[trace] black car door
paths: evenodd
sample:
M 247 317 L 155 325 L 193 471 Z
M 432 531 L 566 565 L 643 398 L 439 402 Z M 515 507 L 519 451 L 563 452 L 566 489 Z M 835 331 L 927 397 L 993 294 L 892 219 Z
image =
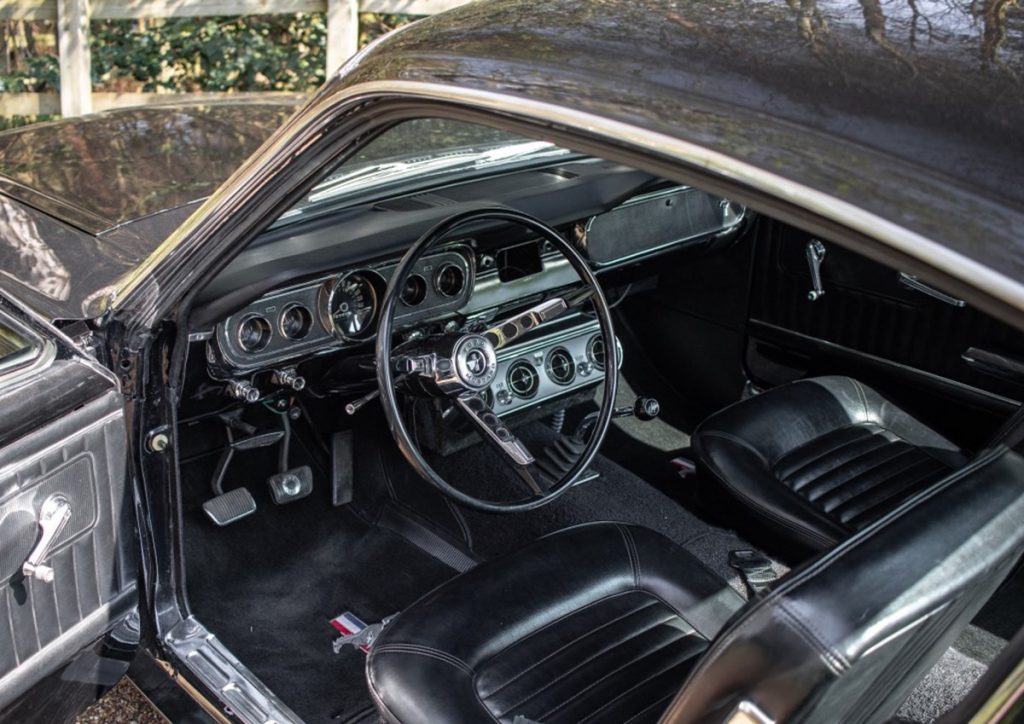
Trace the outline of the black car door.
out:
M 0 297 L 0 708 L 9 718 L 39 717 L 37 706 L 28 712 L 22 697 L 40 681 L 63 716 L 68 714 L 68 705 L 52 687 L 63 685 L 86 686 L 97 692 L 122 672 L 93 655 L 91 646 L 128 619 L 137 606 L 136 577 L 137 545 L 133 542 L 134 514 L 126 479 L 127 441 L 122 398 L 115 378 L 59 332 Z M 131 651 L 132 636 L 121 636 Z
M 755 384 L 768 386 L 811 374 L 847 374 L 869 383 L 958 442 L 973 447 L 981 446 L 1024 397 L 1024 338 L 1020 333 L 932 286 L 817 237 L 777 222 L 763 224 L 757 239 L 750 295 L 746 367 Z M 820 269 L 820 284 L 811 276 L 814 265 Z

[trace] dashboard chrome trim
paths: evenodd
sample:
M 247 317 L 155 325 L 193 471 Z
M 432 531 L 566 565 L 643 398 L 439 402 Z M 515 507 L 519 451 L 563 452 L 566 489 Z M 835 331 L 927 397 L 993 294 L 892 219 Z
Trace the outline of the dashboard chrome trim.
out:
M 329 315 L 330 297 L 337 282 L 351 274 L 376 275 L 385 285 L 398 262 L 396 258 L 322 275 L 266 294 L 218 323 L 208 344 L 207 358 L 225 375 L 241 375 L 275 367 L 299 357 L 317 355 L 348 348 L 369 342 L 376 336 L 376 310 L 371 321 L 372 333 L 350 339 L 336 331 Z M 417 273 L 431 279 L 436 269 L 451 264 L 458 266 L 464 275 L 465 284 L 460 294 L 447 300 L 429 288 L 424 302 L 414 307 L 406 307 L 397 314 L 396 325 L 402 327 L 433 320 L 462 310 L 470 302 L 476 283 L 475 254 L 465 241 L 457 241 L 426 255 L 417 266 Z M 257 352 L 248 352 L 241 347 L 238 338 L 239 326 L 243 320 L 254 315 L 265 317 L 272 330 L 270 342 Z M 283 311 L 296 304 L 300 304 L 312 312 L 314 320 L 308 333 L 302 339 L 292 340 L 281 334 L 280 324 Z M 376 290 L 378 305 L 381 290 Z

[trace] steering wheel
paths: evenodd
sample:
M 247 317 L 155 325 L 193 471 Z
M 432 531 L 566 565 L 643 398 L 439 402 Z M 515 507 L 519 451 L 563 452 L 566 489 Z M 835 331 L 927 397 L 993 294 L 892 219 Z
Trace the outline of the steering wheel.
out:
M 379 318 L 376 348 L 377 376 L 382 404 L 392 434 L 402 454 L 417 473 L 446 496 L 466 506 L 487 512 L 509 513 L 533 510 L 554 500 L 572 486 L 594 458 L 606 434 L 614 411 L 618 370 L 617 352 L 610 309 L 593 272 L 578 251 L 556 231 L 532 216 L 506 208 L 484 208 L 457 213 L 434 226 L 413 244 L 390 277 Z M 561 252 L 579 276 L 583 285 L 560 296 L 553 296 L 479 333 L 452 333 L 427 338 L 411 351 L 404 344 L 398 354 L 393 346 L 394 317 L 404 285 L 416 264 L 436 243 L 450 237 L 454 229 L 472 222 L 501 221 L 527 228 Z M 603 338 L 612 342 L 604 344 L 604 386 L 600 410 L 588 442 L 573 466 L 557 481 L 543 489 L 530 469 L 535 460 L 529 451 L 480 395 L 493 383 L 497 372 L 497 350 L 520 340 L 540 325 L 591 299 Z M 531 495 L 519 501 L 497 502 L 478 498 L 452 486 L 428 464 L 405 422 L 398 402 L 399 388 L 396 382 L 411 391 L 450 400 L 526 485 Z

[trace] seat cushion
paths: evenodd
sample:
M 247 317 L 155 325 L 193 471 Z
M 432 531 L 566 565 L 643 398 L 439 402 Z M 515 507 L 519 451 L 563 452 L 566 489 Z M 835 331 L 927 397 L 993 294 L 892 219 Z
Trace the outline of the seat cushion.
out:
M 735 404 L 705 420 L 694 433 L 693 444 L 700 468 L 789 542 L 816 550 L 827 548 L 886 514 L 911 496 L 931 486 L 966 461 L 966 456 L 953 444 L 863 384 L 848 377 L 820 377 L 787 384 Z
M 513 722 L 518 717 L 550 724 L 561 722 L 656 722 L 696 660 L 730 616 L 744 604 L 743 599 L 693 557 L 661 535 L 639 527 L 614 523 L 598 523 L 575 527 L 545 537 L 512 556 L 483 564 L 441 586 L 398 616 L 377 639 L 368 661 L 369 686 L 385 720 L 405 722 Z

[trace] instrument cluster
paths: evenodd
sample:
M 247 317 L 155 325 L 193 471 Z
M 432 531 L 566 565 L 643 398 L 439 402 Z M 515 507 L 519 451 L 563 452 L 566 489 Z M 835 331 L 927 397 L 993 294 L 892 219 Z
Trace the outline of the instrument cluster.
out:
M 299 356 L 319 353 L 363 343 L 374 337 L 385 290 L 398 261 L 394 260 L 322 277 L 267 294 L 217 325 L 210 349 L 210 360 L 238 373 L 278 365 Z M 400 307 L 396 315 L 396 326 L 406 326 L 453 313 L 466 305 L 472 294 L 475 277 L 474 257 L 464 245 L 453 245 L 426 256 L 418 262 L 401 292 Z

